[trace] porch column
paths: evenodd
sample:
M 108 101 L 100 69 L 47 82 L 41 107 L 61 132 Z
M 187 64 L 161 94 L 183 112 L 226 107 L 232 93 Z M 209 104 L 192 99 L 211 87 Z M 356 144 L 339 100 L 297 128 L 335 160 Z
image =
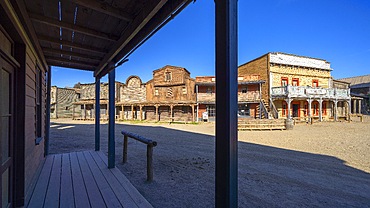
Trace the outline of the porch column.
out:
M 155 114 L 156 120 L 157 123 L 159 121 L 158 110 L 159 106 L 157 105 L 155 105 L 156 110 Z
M 75 105 L 73 103 L 72 108 L 72 120 L 74 120 L 75 109 Z
M 312 106 L 312 100 L 310 97 L 308 100 L 308 119 L 309 123 L 313 123 L 311 122 L 312 118 L 311 110 Z
M 51 96 L 51 67 L 48 67 L 47 76 L 47 90 L 46 107 L 46 122 L 45 126 L 46 126 L 45 130 L 45 134 L 44 155 L 48 155 L 49 153 L 49 148 L 50 130 L 50 114 Z M 55 110 L 56 112 L 56 109 Z
M 132 116 L 131 120 L 134 120 L 134 107 L 135 106 L 131 105 L 131 112 Z
M 215 0 L 216 24 L 216 83 L 216 149 L 215 163 L 216 161 L 215 176 L 215 203 L 216 207 L 238 207 L 238 182 L 237 142 L 238 138 L 237 129 L 237 112 L 238 108 L 237 101 L 237 84 L 238 86 L 237 77 L 237 0 Z
M 196 103 L 197 107 L 196 110 L 197 108 L 196 113 L 196 122 L 200 121 L 199 120 L 199 110 L 198 95 L 198 85 L 196 85 Z
M 287 105 L 288 109 L 287 119 L 290 119 L 288 120 L 292 119 L 291 114 L 291 105 L 292 99 L 288 98 L 286 101 L 288 106 Z
M 193 105 L 191 105 L 192 111 L 192 122 L 195 122 L 195 106 Z
M 108 76 L 109 82 L 109 110 L 110 108 L 109 113 L 108 132 L 108 168 L 114 168 L 115 166 L 115 119 L 114 110 L 110 110 L 115 108 L 115 69 L 111 70 L 113 71 L 110 71 Z
M 97 76 L 95 79 L 95 151 L 100 151 L 100 80 Z
M 139 106 L 140 112 L 140 121 L 142 121 L 143 120 L 142 115 L 142 105 Z
M 173 105 L 170 105 L 170 122 L 174 121 L 173 120 Z
M 357 100 L 355 100 L 357 99 L 353 100 L 353 114 L 356 114 L 357 112 Z
M 338 102 L 337 100 L 334 100 L 334 120 L 337 121 L 338 121 L 338 104 L 337 106 Z
M 84 120 L 86 120 L 86 112 L 87 114 L 86 108 L 86 104 L 84 104 Z
M 358 113 L 361 114 L 361 100 L 358 100 Z
M 124 120 L 124 113 L 125 115 L 124 109 L 124 105 L 121 105 L 121 110 L 122 108 L 121 113 L 121 119 Z
M 322 103 L 323 101 L 321 97 L 319 100 L 319 120 L 321 123 L 322 119 Z

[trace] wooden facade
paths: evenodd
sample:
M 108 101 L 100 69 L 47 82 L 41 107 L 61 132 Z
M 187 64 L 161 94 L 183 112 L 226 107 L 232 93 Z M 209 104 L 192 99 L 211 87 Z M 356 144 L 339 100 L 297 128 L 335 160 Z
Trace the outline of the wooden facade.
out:
M 239 76 L 238 79 L 238 118 L 261 118 L 262 115 L 260 109 L 262 107 L 261 84 L 265 82 L 261 80 L 259 75 L 252 75 L 248 76 Z M 196 79 L 196 85 L 197 109 L 197 116 L 199 120 L 214 120 L 216 115 L 216 108 L 215 104 L 216 98 L 216 80 L 215 76 L 197 76 Z M 203 118 L 204 113 L 206 113 L 206 117 L 208 117 L 208 119 Z
M 91 71 L 98 81 L 109 72 L 112 76 L 110 82 L 114 81 L 114 68 L 124 62 L 120 61 L 128 56 L 142 43 L 179 13 L 191 2 L 190 0 L 158 1 L 135 1 L 131 0 L 119 1 L 61 1 L 53 0 L 49 1 L 35 0 L 31 1 L 15 0 L 0 0 L 0 122 L 1 170 L 1 179 L 0 207 L 16 207 L 27 206 L 37 180 L 43 184 L 48 178 L 38 178 L 48 152 L 51 93 L 56 91 L 51 90 L 51 73 L 50 66 L 58 66 Z M 114 167 L 114 151 L 114 135 L 109 134 L 108 168 Z M 109 127 L 111 133 L 115 122 L 110 122 Z M 110 89 L 109 95 L 114 94 L 114 90 Z M 95 146 L 99 146 L 98 139 Z
M 348 118 L 350 111 L 350 91 L 347 85 L 335 84 L 331 76 L 331 72 L 330 63 L 322 59 L 313 58 L 282 53 L 268 53 L 239 67 L 239 75 L 249 75 L 252 73 L 260 73 L 261 79 L 266 81 L 262 86 L 262 97 L 268 104 L 268 110 L 271 117 L 278 118 L 296 118 L 297 120 L 316 118 L 321 121 L 331 119 L 337 120 L 340 117 Z

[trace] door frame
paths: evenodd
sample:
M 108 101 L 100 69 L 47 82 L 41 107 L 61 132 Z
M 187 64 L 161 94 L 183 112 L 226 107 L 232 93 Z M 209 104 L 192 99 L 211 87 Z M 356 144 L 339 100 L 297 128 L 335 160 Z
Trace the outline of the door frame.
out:
M 294 118 L 300 118 L 300 107 L 301 109 L 300 105 L 300 101 L 293 101 L 291 104 L 292 113 L 292 117 L 294 117 L 294 105 L 298 105 L 297 113 L 297 117 Z

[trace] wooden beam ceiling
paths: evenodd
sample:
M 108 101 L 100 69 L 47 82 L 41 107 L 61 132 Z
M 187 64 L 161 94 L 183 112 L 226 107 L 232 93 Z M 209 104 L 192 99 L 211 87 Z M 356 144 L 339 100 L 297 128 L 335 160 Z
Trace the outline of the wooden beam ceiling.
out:
M 92 46 L 75 43 L 69 42 L 71 41 L 61 40 L 57 39 L 41 35 L 38 35 L 38 39 L 41 41 L 43 41 L 56 44 L 65 46 L 74 48 L 91 52 L 97 53 L 103 55 L 107 52 L 104 49 L 93 47 Z
M 142 8 L 140 12 L 136 17 L 126 29 L 125 31 L 118 41 L 110 51 L 104 58 L 100 65 L 98 66 L 96 72 L 95 70 L 94 76 L 99 76 L 99 75 L 107 65 L 107 63 L 111 62 L 113 59 L 130 41 L 146 24 L 162 7 L 163 5 L 167 3 L 168 0 L 150 0 L 152 1 L 147 1 L 146 6 Z
M 66 58 L 56 57 L 49 56 L 45 56 L 45 57 L 47 61 L 50 60 L 60 62 L 74 64 L 79 64 L 83 65 L 90 66 L 90 68 L 93 68 L 98 65 L 90 62 L 77 60 L 72 59 L 72 60 Z
M 111 35 L 98 31 L 88 28 L 60 21 L 56 19 L 46 17 L 41 15 L 30 13 L 29 14 L 30 18 L 34 21 L 36 21 L 43 24 L 47 24 L 48 25 L 73 31 L 83 34 L 102 39 L 109 41 L 115 42 L 118 38 L 116 37 L 112 37 Z
M 47 60 L 47 63 L 50 65 L 54 66 L 70 68 L 84 70 L 93 72 L 94 71 L 94 67 L 93 69 L 92 67 L 87 65 L 81 64 L 76 63 L 72 64 L 64 62 L 57 61 L 51 60 Z
M 61 54 L 69 56 L 77 57 L 87 59 L 94 60 L 95 62 L 99 62 L 101 59 L 101 57 L 94 56 L 85 54 L 78 53 L 70 51 L 65 51 L 65 50 L 49 48 L 43 47 L 42 50 L 47 53 L 57 54 Z
M 128 22 L 132 21 L 132 19 L 133 19 L 131 15 L 122 11 L 119 9 L 109 5 L 109 4 L 101 2 L 94 0 L 70 0 L 73 2 L 84 7 L 89 8 L 96 11 L 121 19 Z

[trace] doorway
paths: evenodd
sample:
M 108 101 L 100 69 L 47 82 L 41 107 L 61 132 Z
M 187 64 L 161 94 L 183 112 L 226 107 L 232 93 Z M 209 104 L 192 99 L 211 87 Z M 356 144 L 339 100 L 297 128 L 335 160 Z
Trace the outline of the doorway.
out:
M 2 187 L 0 197 L 0 202 L 2 207 L 11 207 L 12 197 L 12 190 L 13 186 L 12 182 L 13 168 L 13 131 L 12 126 L 14 114 L 13 104 L 14 104 L 13 98 L 14 98 L 13 94 L 14 78 L 13 80 L 14 69 L 12 65 L 6 61 L 0 56 L 0 117 L 0 142 L 1 152 L 0 156 L 1 166 L 1 178 L 0 183 Z
M 295 118 L 299 117 L 300 116 L 299 113 L 300 110 L 299 103 L 292 103 L 292 112 L 293 110 L 292 114 L 294 115 L 291 115 Z

